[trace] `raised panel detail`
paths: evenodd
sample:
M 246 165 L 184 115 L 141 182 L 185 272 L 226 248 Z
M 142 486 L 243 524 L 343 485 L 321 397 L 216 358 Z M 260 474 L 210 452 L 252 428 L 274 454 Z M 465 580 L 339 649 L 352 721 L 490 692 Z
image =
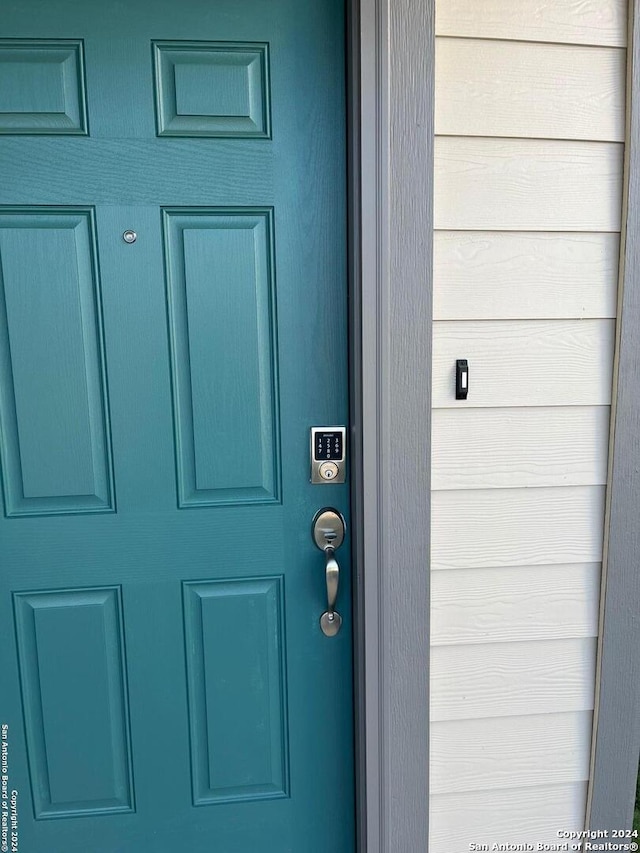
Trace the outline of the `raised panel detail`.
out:
M 195 805 L 244 800 L 271 799 L 287 796 L 288 775 L 287 719 L 284 653 L 282 580 L 278 576 L 224 581 L 184 583 L 184 606 L 190 717 L 193 800 Z
M 84 78 L 83 44 L 78 40 L 7 40 L 0 40 L 0 134 L 62 134 L 87 135 L 87 117 Z
M 134 807 L 130 755 L 128 709 L 124 655 L 121 596 L 119 587 L 66 590 L 14 594 L 14 603 L 30 772 L 36 818 L 42 819 L 132 811 Z
M 272 213 L 267 209 L 219 209 L 185 210 L 164 210 L 166 274 L 167 278 L 177 456 L 179 506 L 184 507 L 236 503 L 268 503 L 280 500 L 279 426 L 275 335 Z
M 109 511 L 114 509 L 111 458 L 104 371 L 100 295 L 96 264 L 95 230 L 92 210 L 38 209 L 0 210 L 0 413 L 3 435 L 1 448 L 6 514 L 10 516 Z
M 270 138 L 270 124 L 268 66 L 268 47 L 265 43 L 206 42 L 154 42 L 157 130 L 159 136 L 250 137 Z

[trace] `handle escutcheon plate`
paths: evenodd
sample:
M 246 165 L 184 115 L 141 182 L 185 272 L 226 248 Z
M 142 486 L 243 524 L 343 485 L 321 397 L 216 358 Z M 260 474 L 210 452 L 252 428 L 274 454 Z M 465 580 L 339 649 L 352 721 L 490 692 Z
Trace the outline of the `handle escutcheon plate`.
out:
M 327 637 L 334 637 L 339 631 L 342 624 L 342 618 L 338 612 L 334 611 L 331 619 L 329 612 L 323 613 L 320 619 L 320 628 Z

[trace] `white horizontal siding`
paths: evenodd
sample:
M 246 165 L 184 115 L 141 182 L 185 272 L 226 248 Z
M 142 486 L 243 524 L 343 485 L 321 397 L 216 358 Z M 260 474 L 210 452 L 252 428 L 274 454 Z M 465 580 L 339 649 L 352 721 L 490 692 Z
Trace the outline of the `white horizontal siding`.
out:
M 610 410 L 608 406 L 574 407 L 548 407 L 465 409 L 437 409 L 433 411 L 432 430 L 432 489 L 437 490 L 590 485 L 606 484 Z
M 596 642 L 594 638 L 485 644 L 473 646 L 433 646 L 431 653 L 431 721 L 593 710 L 594 705 Z
M 525 489 L 505 489 L 432 492 L 432 569 L 467 568 L 600 562 L 602 557 L 605 488 L 600 486 Z
M 545 640 L 595 637 L 597 633 L 601 567 L 599 563 L 523 567 L 488 568 L 433 572 L 431 579 L 431 646 L 464 646 L 492 643 L 519 643 Z
M 577 831 L 584 829 L 587 789 L 585 781 L 570 784 L 445 794 L 433 796 L 431 800 L 429 853 L 469 853 L 469 842 L 493 844 L 498 843 L 558 843 L 558 830 Z
M 430 754 L 431 771 L 430 788 L 433 794 L 489 789 L 500 789 L 532 785 L 549 785 L 587 780 L 589 772 L 590 740 L 592 720 L 592 712 L 581 711 L 569 713 L 506 717 L 472 720 L 439 721 L 431 723 Z
M 627 0 L 473 0 L 436 0 L 436 34 L 443 35 L 507 39 L 580 44 L 625 46 L 627 41 Z
M 436 82 L 435 93 L 435 133 L 450 135 L 516 137 L 583 140 L 624 141 L 625 75 L 626 53 L 623 49 L 606 47 L 598 48 L 569 45 L 557 45 L 474 39 L 437 38 L 435 55 Z
M 454 137 L 437 137 L 435 141 L 434 185 L 434 216 L 436 229 L 465 230 L 620 231 L 623 145 L 616 143 L 526 139 L 497 139 Z
M 611 398 L 615 324 L 614 320 L 585 320 L 515 321 L 442 321 L 434 323 L 433 338 L 432 394 L 434 408 L 453 407 L 458 408 L 487 407 L 575 405 L 609 405 Z M 460 357 L 469 360 L 469 391 L 467 401 L 455 400 L 455 363 Z
M 557 829 L 584 829 L 594 687 L 617 290 L 622 191 L 627 0 L 437 0 L 434 282 L 433 421 L 432 443 L 431 760 L 430 849 L 435 853 L 468 853 L 470 842 L 557 841 Z M 469 359 L 470 381 L 468 400 L 455 401 L 455 360 Z
M 615 233 L 499 232 L 439 231 L 434 234 L 434 316 L 436 320 L 483 319 L 614 318 L 616 313 L 619 235 Z

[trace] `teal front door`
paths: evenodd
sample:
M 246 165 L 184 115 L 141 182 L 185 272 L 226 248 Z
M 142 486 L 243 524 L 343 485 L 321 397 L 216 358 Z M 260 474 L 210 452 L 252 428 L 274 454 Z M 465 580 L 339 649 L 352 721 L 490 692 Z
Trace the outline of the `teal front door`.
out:
M 2 849 L 29 853 L 354 853 L 350 565 L 348 538 L 337 553 L 341 571 L 337 606 L 344 622 L 337 636 L 325 637 L 318 620 L 327 606 L 324 556 L 311 539 L 311 522 L 317 510 L 330 505 L 348 518 L 348 483 L 310 484 L 309 429 L 347 422 L 344 10 L 341 0 L 17 0 L 2 3 L 0 52 L 0 444 L 4 511 L 0 520 L 0 712 Z

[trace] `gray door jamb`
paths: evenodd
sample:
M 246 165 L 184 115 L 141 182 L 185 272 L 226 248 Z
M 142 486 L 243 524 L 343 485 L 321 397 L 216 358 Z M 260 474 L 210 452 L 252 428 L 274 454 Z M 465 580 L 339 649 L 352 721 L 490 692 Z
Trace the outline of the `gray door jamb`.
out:
M 350 4 L 351 148 L 352 228 L 351 315 L 353 507 L 356 581 L 357 798 L 360 852 L 374 853 L 428 853 L 429 604 L 430 485 L 433 181 L 434 0 L 362 0 Z

